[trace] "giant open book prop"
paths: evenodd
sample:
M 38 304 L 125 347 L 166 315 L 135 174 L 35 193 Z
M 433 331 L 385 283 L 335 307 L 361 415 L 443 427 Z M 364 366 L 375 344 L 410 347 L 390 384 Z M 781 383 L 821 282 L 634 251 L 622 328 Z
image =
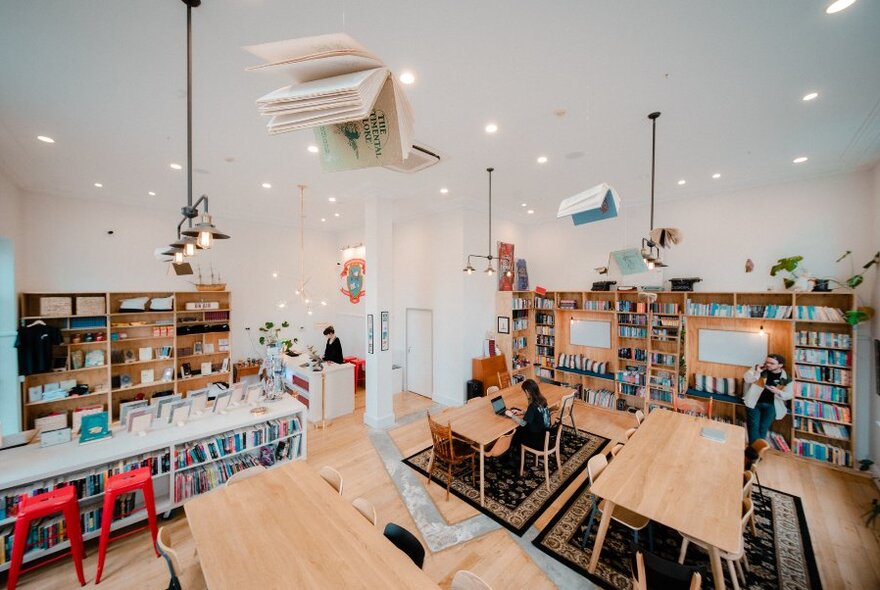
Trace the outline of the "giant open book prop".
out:
M 579 225 L 611 218 L 617 217 L 620 206 L 620 199 L 615 190 L 607 184 L 603 183 L 592 188 L 561 201 L 556 218 L 571 216 L 574 224 Z
M 294 82 L 267 94 L 257 100 L 259 114 L 270 118 L 267 127 L 271 135 L 313 127 L 324 169 L 329 170 L 343 170 L 376 166 L 401 165 L 408 155 L 413 142 L 413 115 L 411 107 L 396 79 L 378 58 L 346 34 L 330 34 L 250 46 L 244 49 L 267 62 L 247 69 L 279 74 Z

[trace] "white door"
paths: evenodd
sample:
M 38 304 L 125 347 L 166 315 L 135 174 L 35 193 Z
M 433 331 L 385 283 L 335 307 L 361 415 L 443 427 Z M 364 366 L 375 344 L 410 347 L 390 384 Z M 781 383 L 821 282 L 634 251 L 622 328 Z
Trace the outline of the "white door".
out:
M 406 309 L 406 390 L 428 397 L 432 397 L 432 370 L 433 366 L 432 337 L 432 311 L 421 309 Z

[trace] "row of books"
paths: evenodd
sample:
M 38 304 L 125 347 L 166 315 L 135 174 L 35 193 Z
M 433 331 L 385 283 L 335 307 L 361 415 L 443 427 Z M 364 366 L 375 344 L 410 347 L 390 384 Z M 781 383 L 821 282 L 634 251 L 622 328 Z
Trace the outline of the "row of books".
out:
M 639 348 L 618 348 L 618 359 L 632 360 L 645 361 L 647 360 L 647 351 L 643 349 Z
M 650 400 L 655 401 L 663 402 L 667 404 L 672 404 L 672 392 L 663 390 L 656 389 L 650 388 Z
M 175 465 L 179 469 L 211 460 L 216 460 L 249 449 L 261 446 L 278 439 L 300 431 L 301 425 L 297 416 L 285 419 L 269 421 L 255 427 L 227 432 L 212 438 L 185 445 L 175 449 Z
M 572 310 L 577 309 L 577 301 L 572 299 L 560 299 L 558 303 L 558 308 L 564 310 Z
M 537 309 L 554 309 L 554 300 L 551 298 L 544 298 L 536 295 L 534 301 L 534 307 Z
M 617 372 L 615 378 L 618 382 L 637 385 L 646 385 L 646 373 L 636 370 L 624 370 Z
M 850 335 L 830 332 L 806 331 L 801 330 L 797 332 L 796 339 L 796 344 L 806 346 L 814 346 L 844 349 L 850 349 L 852 344 Z
M 812 383 L 797 382 L 796 387 L 796 395 L 799 397 L 839 403 L 849 403 L 849 392 L 848 388 Z
M 541 313 L 536 313 L 536 324 L 540 325 L 549 326 L 553 326 L 555 323 L 555 317 L 553 314 Z
M 678 338 L 678 328 L 664 328 L 652 327 L 652 338 L 666 340 L 674 339 Z
M 736 305 L 736 317 L 749 318 L 776 319 L 790 319 L 792 311 L 792 306 L 784 305 L 756 305 Z
M 619 336 L 626 338 L 647 338 L 647 329 L 643 328 L 634 327 L 628 326 L 619 326 L 618 328 Z
M 617 312 L 623 312 L 648 313 L 648 304 L 644 302 L 622 301 L 617 301 Z
M 793 400 L 793 415 L 810 418 L 818 418 L 828 420 L 833 420 L 838 422 L 851 423 L 851 411 L 850 407 L 797 399 Z
M 616 396 L 612 391 L 605 389 L 595 389 L 585 388 L 582 393 L 582 400 L 589 404 L 614 409 L 616 402 Z
M 843 311 L 838 308 L 819 306 L 795 306 L 795 318 L 801 320 L 807 320 L 831 322 L 837 322 L 841 323 L 845 322 L 845 317 Z
M 166 451 L 163 453 L 147 454 L 117 462 L 113 464 L 93 469 L 80 474 L 52 479 L 27 486 L 5 491 L 0 497 L 0 520 L 4 520 L 15 516 L 22 498 L 26 496 L 32 496 L 61 488 L 69 485 L 75 487 L 79 500 L 103 493 L 108 478 L 113 475 L 149 465 L 153 476 L 170 472 L 170 453 Z
M 512 361 L 512 369 L 519 369 L 527 367 L 530 365 L 530 361 L 525 357 L 518 354 L 514 354 Z
M 512 299 L 512 310 L 526 310 L 532 308 L 532 300 L 524 298 L 514 297 Z
M 551 359 L 555 356 L 555 352 L 553 347 L 544 346 L 536 345 L 536 355 L 544 357 L 550 357 Z
M 528 318 L 513 318 L 512 324 L 514 331 L 523 330 L 528 330 Z
M 36 521 L 30 528 L 25 546 L 25 553 L 41 550 L 46 550 L 66 541 L 68 537 L 66 520 L 59 514 Z M 80 525 L 82 534 L 99 531 L 102 523 L 103 509 L 102 503 L 95 503 L 92 509 L 80 512 Z M 114 507 L 114 519 L 120 519 L 128 516 L 136 509 L 136 493 L 130 493 L 119 496 L 116 500 Z M 11 559 L 12 547 L 14 535 L 14 525 L 0 531 L 0 566 Z
M 593 311 L 611 311 L 613 308 L 612 301 L 607 301 L 597 300 L 595 301 L 584 301 L 584 305 L 583 309 Z
M 646 394 L 646 387 L 628 383 L 618 383 L 619 390 L 622 394 L 644 398 Z
M 817 349 L 797 348 L 795 355 L 795 361 L 816 364 L 834 365 L 840 367 L 850 367 L 852 358 L 850 351 L 840 351 L 824 349 Z
M 676 355 L 660 353 L 656 352 L 652 352 L 650 356 L 651 364 L 661 366 L 675 367 L 677 363 L 677 359 Z
M 768 434 L 768 442 L 777 450 L 781 452 L 791 452 L 791 449 L 784 437 L 780 434 L 776 432 L 770 431 Z
M 551 347 L 555 345 L 555 336 L 538 334 L 536 337 L 536 344 L 544 346 L 551 346 Z
M 669 327 L 676 328 L 680 327 L 680 319 L 676 317 L 664 316 L 652 316 L 651 326 L 660 327 Z
M 527 348 L 528 344 L 528 339 L 525 337 L 517 337 L 512 339 L 512 346 L 513 350 L 519 350 Z
M 798 378 L 814 381 L 822 381 L 839 385 L 851 385 L 851 370 L 831 367 L 796 365 L 796 374 Z
M 811 433 L 842 440 L 850 440 L 850 431 L 848 426 L 827 422 L 812 420 L 812 419 L 795 416 L 793 422 L 795 430 L 796 429 Z
M 546 326 L 540 325 L 535 327 L 535 332 L 537 335 L 554 336 L 555 334 L 555 328 L 551 326 Z
M 797 455 L 827 462 L 838 465 L 847 466 L 852 466 L 852 456 L 850 451 L 831 444 L 826 444 L 804 439 L 792 438 L 792 451 Z
M 734 305 L 730 304 L 721 304 L 717 303 L 699 304 L 688 300 L 686 309 L 688 315 L 695 316 L 726 317 L 735 317 L 736 310 Z
M 647 315 L 641 314 L 636 314 L 622 313 L 617 315 L 618 323 L 624 324 L 647 325 Z
M 551 369 L 539 366 L 535 368 L 535 373 L 536 377 L 547 379 L 553 379 L 553 372 Z
M 650 304 L 650 309 L 652 313 L 671 314 L 680 314 L 680 305 L 677 303 L 660 303 L 656 302 Z

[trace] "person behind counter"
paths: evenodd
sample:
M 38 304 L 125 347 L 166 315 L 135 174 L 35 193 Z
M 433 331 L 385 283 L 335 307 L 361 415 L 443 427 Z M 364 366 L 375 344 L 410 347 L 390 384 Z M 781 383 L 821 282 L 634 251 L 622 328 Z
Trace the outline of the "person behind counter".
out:
M 339 364 L 344 364 L 342 348 L 340 340 L 336 336 L 333 326 L 329 326 L 323 331 L 323 335 L 327 337 L 327 342 L 323 358 L 324 361 L 330 361 Z

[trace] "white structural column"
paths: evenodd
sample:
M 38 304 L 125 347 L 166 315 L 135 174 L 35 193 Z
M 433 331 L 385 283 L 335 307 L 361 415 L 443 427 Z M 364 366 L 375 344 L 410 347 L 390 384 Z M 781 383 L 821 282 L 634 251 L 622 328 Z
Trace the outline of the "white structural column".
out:
M 365 198 L 365 229 L 364 238 L 366 267 L 365 278 L 365 311 L 367 320 L 365 324 L 367 351 L 366 382 L 366 407 L 363 421 L 373 428 L 383 428 L 394 424 L 392 381 L 392 362 L 391 341 L 398 336 L 390 332 L 392 303 L 392 236 L 391 203 L 389 199 L 373 195 Z M 388 314 L 388 337 L 387 350 L 382 350 L 382 312 Z M 369 316 L 373 318 L 373 347 L 370 353 Z

